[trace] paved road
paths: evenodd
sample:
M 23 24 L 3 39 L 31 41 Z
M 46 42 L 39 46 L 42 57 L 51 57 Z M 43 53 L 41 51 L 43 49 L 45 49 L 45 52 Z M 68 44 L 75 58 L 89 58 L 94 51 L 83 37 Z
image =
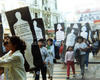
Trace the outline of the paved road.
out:
M 85 70 L 85 79 L 82 79 L 85 80 L 100 80 L 100 64 L 89 64 L 89 66 L 88 70 Z M 54 71 L 53 80 L 67 80 L 66 77 L 67 77 L 66 74 L 66 68 L 62 69 L 63 65 L 61 64 L 55 64 L 54 67 Z M 70 77 L 71 79 L 69 80 L 82 80 L 81 78 L 79 65 L 75 65 L 76 73 L 76 78 L 73 78 L 72 70 L 71 73 Z M 100 61 L 100 54 L 97 55 L 97 57 L 92 57 L 92 54 L 90 54 L 90 61 L 98 61 L 96 62 Z M 33 75 L 34 74 L 27 73 L 27 80 L 34 80 Z M 41 77 L 40 80 L 42 80 Z M 48 76 L 48 75 L 47 74 L 47 76 Z M 48 78 L 48 80 L 49 80 L 49 79 Z

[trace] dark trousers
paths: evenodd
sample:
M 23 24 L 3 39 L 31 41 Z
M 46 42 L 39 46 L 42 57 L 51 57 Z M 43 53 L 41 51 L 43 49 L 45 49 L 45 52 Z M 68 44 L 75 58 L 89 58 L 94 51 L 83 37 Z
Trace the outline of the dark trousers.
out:
M 86 56 L 85 54 L 86 57 L 85 62 L 87 68 L 88 66 L 89 56 L 89 52 L 86 52 Z
M 47 68 L 45 64 L 44 66 L 38 67 L 35 69 L 35 80 L 39 80 L 40 74 L 40 72 L 41 70 L 42 80 L 48 80 L 46 78 Z
M 85 62 L 86 57 L 85 54 L 84 55 L 80 55 L 80 62 L 81 74 L 84 75 Z

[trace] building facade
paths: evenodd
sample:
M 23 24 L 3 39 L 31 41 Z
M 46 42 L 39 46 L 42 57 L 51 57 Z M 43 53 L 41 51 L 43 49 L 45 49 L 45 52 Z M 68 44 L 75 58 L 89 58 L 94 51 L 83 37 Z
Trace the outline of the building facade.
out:
M 37 18 L 42 18 L 44 22 L 45 31 L 46 30 L 54 30 L 54 24 L 58 22 L 59 16 L 60 16 L 57 11 L 57 0 L 17 0 L 16 8 L 24 7 L 25 6 L 29 6 L 30 11 L 32 18 L 32 19 Z M 7 5 L 4 4 L 4 8 L 7 8 L 5 6 Z M 14 9 L 13 8 L 14 7 L 10 7 L 13 9 L 8 9 L 10 10 Z M 7 11 L 6 9 L 5 11 Z M 14 8 L 15 10 L 15 7 Z M 5 19 L 4 20 L 5 22 Z
M 34 18 L 43 18 L 44 24 L 46 29 L 51 28 L 49 29 L 53 29 L 54 25 L 54 23 L 57 23 L 58 21 L 59 13 L 58 15 L 57 8 L 57 0 L 26 0 L 26 2 L 28 5 L 29 7 L 30 5 L 30 11 L 33 19 Z

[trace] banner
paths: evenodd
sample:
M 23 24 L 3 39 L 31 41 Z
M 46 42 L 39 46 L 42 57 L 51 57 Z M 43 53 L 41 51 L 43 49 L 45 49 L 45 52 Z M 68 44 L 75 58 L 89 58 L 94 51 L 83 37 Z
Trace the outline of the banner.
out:
M 39 65 L 40 65 L 44 64 L 42 62 L 42 58 L 40 52 L 40 50 L 37 43 L 37 38 L 35 32 L 35 30 L 33 26 L 32 21 L 28 7 L 24 7 L 22 8 L 21 8 L 14 10 L 6 12 L 7 19 L 9 24 L 12 35 L 14 35 L 18 36 L 26 42 L 27 48 L 26 48 L 24 56 L 26 61 L 25 65 L 26 71 L 32 70 L 32 69 L 36 67 L 34 66 L 38 66 L 34 63 L 39 63 Z
M 89 23 L 71 23 L 69 27 L 67 28 L 66 35 L 66 44 L 67 48 L 69 46 L 74 46 L 75 42 L 76 42 L 76 38 L 79 36 L 81 36 L 87 40 L 90 40 L 91 38 L 91 29 Z
M 35 31 L 35 32 L 37 39 L 37 40 L 42 39 L 46 40 L 45 39 L 45 31 L 44 24 L 42 18 L 37 18 L 32 20 Z
M 54 24 L 55 32 L 56 37 L 56 41 L 62 41 L 63 40 L 64 42 L 65 37 L 65 33 L 64 29 L 65 31 L 64 23 L 56 23 L 58 24 Z
M 2 22 L 2 18 L 0 13 L 0 58 L 3 54 L 3 31 Z

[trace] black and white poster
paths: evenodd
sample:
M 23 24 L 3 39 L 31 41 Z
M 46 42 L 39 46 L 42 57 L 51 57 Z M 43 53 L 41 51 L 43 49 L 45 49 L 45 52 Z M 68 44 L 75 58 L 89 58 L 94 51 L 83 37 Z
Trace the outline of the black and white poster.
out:
M 69 27 L 67 28 L 66 35 L 66 40 L 65 38 L 66 42 L 65 40 L 66 44 L 66 47 L 70 46 L 74 46 L 76 39 L 77 35 L 78 37 L 80 33 L 81 25 L 80 23 L 71 23 Z
M 89 24 L 90 23 L 70 23 L 70 25 L 67 29 L 66 34 L 66 44 L 67 48 L 69 46 L 74 46 L 75 42 L 76 42 L 76 38 L 79 36 L 81 36 L 87 40 L 90 40 L 91 38 L 91 28 Z
M 26 42 L 27 48 L 26 48 L 24 56 L 26 61 L 25 66 L 26 68 L 26 72 L 27 71 L 35 67 L 36 66 L 35 62 L 36 63 L 42 64 L 42 59 L 39 48 L 37 44 L 37 39 L 34 28 L 32 22 L 32 21 L 28 7 L 25 7 L 21 8 L 14 10 L 6 12 L 7 19 L 9 24 L 12 35 L 14 35 L 18 36 L 23 40 Z
M 3 31 L 2 22 L 2 18 L 0 14 L 0 58 L 3 54 L 2 55 L 3 52 Z
M 65 33 L 64 29 L 65 31 L 64 23 L 56 23 L 58 24 L 54 24 L 55 29 L 56 41 L 62 41 L 63 40 L 64 42 L 65 37 Z
M 44 24 L 42 18 L 38 18 L 31 20 L 33 21 L 33 25 L 35 30 L 35 35 L 36 33 L 37 40 L 42 39 L 46 40 L 45 39 L 45 31 Z
M 90 37 L 91 39 L 91 28 L 89 23 L 82 23 L 82 26 L 80 32 L 81 30 L 80 35 L 81 36 L 87 40 L 89 40 Z

